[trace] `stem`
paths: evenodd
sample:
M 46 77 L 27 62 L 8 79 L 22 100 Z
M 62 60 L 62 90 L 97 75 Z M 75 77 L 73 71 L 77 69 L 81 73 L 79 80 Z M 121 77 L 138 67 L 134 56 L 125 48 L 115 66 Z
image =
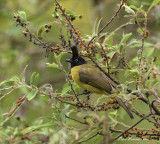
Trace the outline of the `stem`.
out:
M 146 116 L 142 118 L 130 127 L 117 136 L 113 139 L 115 140 L 118 139 L 120 137 L 128 131 L 137 125 L 142 121 L 146 118 L 145 117 L 148 117 L 152 114 L 149 114 Z
M 98 32 L 97 36 L 91 37 L 93 38 L 89 41 L 88 46 L 89 46 L 96 37 L 100 35 L 105 28 L 113 21 L 120 11 L 123 4 L 122 2 L 119 8 L 116 12 L 115 15 L 111 16 L 113 17 L 108 21 L 109 22 L 105 24 L 102 29 Z

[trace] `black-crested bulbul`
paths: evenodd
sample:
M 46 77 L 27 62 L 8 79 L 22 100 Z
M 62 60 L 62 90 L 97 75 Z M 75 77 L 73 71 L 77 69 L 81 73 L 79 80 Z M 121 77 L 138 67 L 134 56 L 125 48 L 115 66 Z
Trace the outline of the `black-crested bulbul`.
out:
M 116 92 L 115 87 L 114 89 L 113 84 L 111 80 L 102 72 L 98 70 L 92 66 L 88 64 L 87 63 L 81 56 L 79 56 L 77 47 L 75 46 L 74 46 L 71 48 L 72 52 L 72 57 L 71 59 L 67 59 L 66 61 L 71 63 L 71 74 L 72 78 L 78 85 L 84 89 L 93 93 L 102 94 L 112 94 Z M 131 119 L 133 119 L 133 115 L 132 114 L 129 110 L 128 108 L 123 101 L 118 97 L 116 96 L 114 97 L 117 101 L 124 109 L 127 112 Z

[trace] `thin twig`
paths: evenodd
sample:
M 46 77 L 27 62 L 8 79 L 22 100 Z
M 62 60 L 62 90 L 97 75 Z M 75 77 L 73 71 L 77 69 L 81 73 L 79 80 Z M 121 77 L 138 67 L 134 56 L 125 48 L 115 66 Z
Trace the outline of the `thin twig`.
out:
M 118 139 L 120 137 L 128 131 L 134 127 L 138 124 L 145 119 L 145 117 L 148 117 L 152 114 L 148 114 L 148 115 L 144 117 L 142 118 L 130 127 L 117 136 L 113 139 L 115 140 Z
M 66 72 L 63 68 L 64 67 L 60 66 L 60 69 L 63 71 L 66 78 L 69 83 L 74 94 L 78 102 L 80 102 L 80 101 L 73 87 L 71 80 L 70 81 L 69 77 Z
M 77 143 L 78 144 L 80 144 L 86 142 L 91 139 L 97 136 L 97 135 L 101 135 L 101 132 L 97 132 L 97 133 L 85 140 Z
M 56 0 L 55 1 L 56 3 L 59 7 L 62 13 L 65 17 L 68 22 L 68 23 L 72 30 L 76 31 L 75 27 L 74 26 L 71 22 L 70 20 L 65 13 L 65 12 L 62 8 L 58 1 Z M 79 38 L 77 41 L 75 35 L 71 32 L 70 34 L 74 37 L 73 40 L 75 43 L 76 45 L 77 43 L 77 42 L 81 41 L 81 42 L 86 49 L 88 49 L 88 48 L 85 43 L 81 40 L 80 35 L 78 33 L 76 34 Z
M 145 133 L 145 135 L 154 136 L 160 136 L 160 134 L 156 133 Z M 112 132 L 123 133 L 123 130 L 118 130 L 111 128 L 110 129 Z M 129 134 L 133 135 L 137 135 L 137 134 L 137 132 L 129 132 Z M 138 135 L 142 135 L 142 133 L 139 133 Z
M 128 23 L 123 24 L 113 31 L 105 38 L 103 42 L 103 47 L 104 45 L 109 38 L 114 34 L 115 34 L 115 32 L 126 26 L 130 24 L 134 24 L 130 22 L 126 22 Z
M 156 125 L 159 125 L 160 127 L 160 123 L 156 122 L 153 121 L 146 117 L 145 116 L 145 120 L 147 120 L 147 121 L 152 123 Z M 144 116 L 135 110 L 130 110 L 138 116 L 142 118 L 143 116 L 144 118 Z
M 118 14 L 122 7 L 123 3 L 122 2 L 119 8 L 116 12 L 108 22 L 108 23 L 105 24 L 102 29 L 98 32 L 97 36 L 91 37 L 93 38 L 89 41 L 88 46 L 89 46 L 96 37 L 100 35 L 105 28 L 113 21 Z
M 77 108 L 77 105 L 69 102 L 68 101 L 64 101 L 58 98 L 55 98 L 58 100 L 62 102 L 63 103 L 69 104 L 73 106 L 76 106 Z
M 55 0 L 56 3 L 59 7 L 62 13 L 65 17 L 66 19 L 69 23 L 72 29 L 75 30 L 75 29 L 71 22 L 66 15 L 64 10 L 63 10 L 61 6 L 57 0 Z
M 77 120 L 66 115 L 64 115 L 68 118 L 81 124 L 90 125 L 85 121 L 86 122 L 82 122 L 78 120 Z

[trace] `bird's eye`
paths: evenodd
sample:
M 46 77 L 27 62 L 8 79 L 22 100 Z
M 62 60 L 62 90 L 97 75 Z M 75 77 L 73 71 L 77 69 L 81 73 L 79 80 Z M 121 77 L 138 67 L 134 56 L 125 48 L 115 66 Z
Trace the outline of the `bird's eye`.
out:
M 75 59 L 75 62 L 78 62 L 78 59 Z

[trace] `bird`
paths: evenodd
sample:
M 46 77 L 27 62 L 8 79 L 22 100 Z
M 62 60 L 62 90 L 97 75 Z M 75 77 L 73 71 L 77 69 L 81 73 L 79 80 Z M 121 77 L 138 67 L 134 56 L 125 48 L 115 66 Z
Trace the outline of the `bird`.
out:
M 71 71 L 71 75 L 74 82 L 82 88 L 92 93 L 89 94 L 95 93 L 100 94 L 102 94 L 111 95 L 117 92 L 113 83 L 108 76 L 107 76 L 102 72 L 86 62 L 86 60 L 79 55 L 77 46 L 73 46 L 71 47 L 72 53 L 72 57 L 69 59 L 65 59 L 67 60 L 65 61 L 70 63 Z M 132 114 L 121 98 L 117 96 L 114 96 L 114 99 L 122 106 L 132 120 L 134 118 Z

